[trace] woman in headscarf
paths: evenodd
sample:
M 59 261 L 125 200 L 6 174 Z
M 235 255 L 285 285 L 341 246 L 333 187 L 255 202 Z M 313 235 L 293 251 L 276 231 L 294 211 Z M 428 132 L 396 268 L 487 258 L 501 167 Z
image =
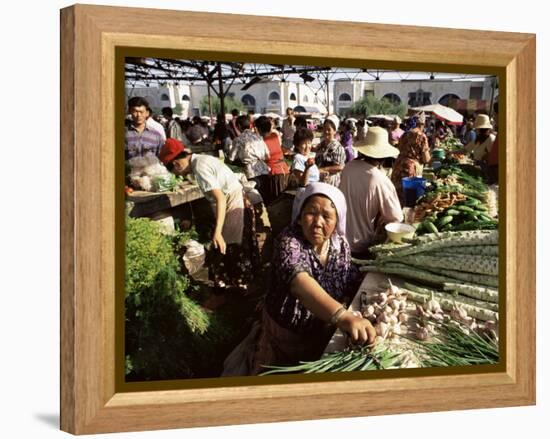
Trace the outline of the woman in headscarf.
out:
M 361 280 L 357 267 L 352 265 L 350 249 L 345 237 L 346 205 L 342 192 L 334 186 L 323 183 L 313 183 L 307 186 L 298 211 L 292 219 L 291 225 L 281 232 L 274 249 L 272 277 L 265 303 L 258 344 L 251 365 L 251 374 L 260 373 L 263 365 L 288 365 L 320 358 L 336 327 L 347 333 L 355 343 L 373 343 L 377 333 L 368 320 L 346 310 L 345 305 L 350 302 L 356 292 Z
M 405 202 L 402 187 L 402 178 L 422 175 L 422 165 L 430 162 L 431 158 L 429 147 L 428 139 L 424 131 L 426 121 L 423 113 L 416 118 L 415 127 L 401 136 L 397 147 L 400 152 L 394 164 L 392 172 L 391 179 L 395 186 L 401 203 Z

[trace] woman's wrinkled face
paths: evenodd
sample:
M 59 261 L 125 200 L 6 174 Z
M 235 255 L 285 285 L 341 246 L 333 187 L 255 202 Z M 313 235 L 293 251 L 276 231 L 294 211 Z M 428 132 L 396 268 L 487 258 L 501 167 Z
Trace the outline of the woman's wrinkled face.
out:
M 332 236 L 336 228 L 338 219 L 336 208 L 330 199 L 324 196 L 314 195 L 305 202 L 300 215 L 300 223 L 304 236 L 312 245 L 317 246 L 322 244 Z

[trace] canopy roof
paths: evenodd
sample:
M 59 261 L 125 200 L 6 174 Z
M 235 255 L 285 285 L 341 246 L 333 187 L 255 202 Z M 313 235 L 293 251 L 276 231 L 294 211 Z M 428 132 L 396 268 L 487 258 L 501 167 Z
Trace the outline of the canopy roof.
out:
M 453 109 L 439 104 L 434 104 L 418 107 L 414 107 L 410 109 L 410 111 L 430 113 L 439 119 L 443 120 L 450 124 L 463 124 L 463 116 L 459 113 Z

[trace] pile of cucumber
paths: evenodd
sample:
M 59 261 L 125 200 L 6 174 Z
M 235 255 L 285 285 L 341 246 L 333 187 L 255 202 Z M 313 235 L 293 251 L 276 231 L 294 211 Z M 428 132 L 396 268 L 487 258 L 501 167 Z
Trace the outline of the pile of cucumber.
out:
M 473 197 L 467 197 L 465 201 L 459 202 L 442 211 L 432 213 L 425 217 L 423 221 L 417 224 L 416 234 L 433 233 L 437 233 L 443 231 L 484 230 L 489 230 L 498 228 L 498 221 L 490 217 L 488 213 L 488 209 L 481 200 Z

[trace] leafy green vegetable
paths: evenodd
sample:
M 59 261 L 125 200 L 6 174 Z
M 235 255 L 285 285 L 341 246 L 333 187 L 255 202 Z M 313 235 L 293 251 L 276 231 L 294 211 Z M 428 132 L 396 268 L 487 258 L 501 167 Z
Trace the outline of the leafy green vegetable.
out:
M 193 376 L 195 368 L 208 361 L 211 352 L 212 340 L 217 338 L 220 331 L 216 321 L 186 294 L 190 284 L 189 278 L 181 274 L 178 260 L 173 248 L 172 238 L 163 235 L 155 222 L 145 218 L 126 218 L 125 324 L 126 371 L 129 376 L 140 380 L 185 378 Z

